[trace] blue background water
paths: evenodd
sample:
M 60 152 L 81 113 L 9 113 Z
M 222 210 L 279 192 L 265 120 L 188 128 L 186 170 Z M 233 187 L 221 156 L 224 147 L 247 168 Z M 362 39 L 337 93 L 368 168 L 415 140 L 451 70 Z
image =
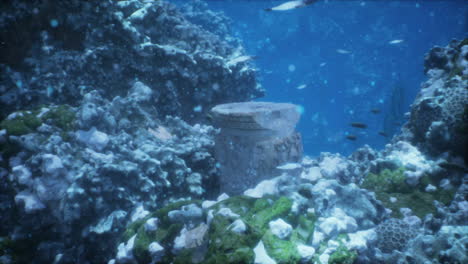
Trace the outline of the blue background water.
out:
M 291 102 L 302 106 L 304 111 L 297 129 L 302 135 L 306 154 L 314 156 L 323 151 L 347 154 L 365 144 L 380 149 L 400 127 L 403 117 L 425 78 L 423 71 L 424 55 L 435 45 L 445 46 L 453 38 L 461 39 L 468 36 L 467 24 L 468 6 L 465 1 L 452 0 L 442 1 L 320 1 L 308 7 L 286 12 L 264 12 L 264 8 L 274 6 L 285 1 L 257 1 L 239 0 L 225 1 L 207 0 L 211 9 L 225 12 L 234 22 L 233 27 L 235 34 L 243 40 L 247 53 L 258 56 L 254 63 L 259 68 L 259 80 L 268 94 L 260 100 L 279 102 Z M 369 127 L 365 130 L 350 127 L 349 122 L 365 122 Z M 346 134 L 357 135 L 357 141 L 346 140 Z M 383 111 L 379 114 L 370 113 L 371 108 L 378 108 Z M 388 44 L 395 39 L 405 40 L 398 44 Z M 387 139 L 377 133 L 382 130 L 388 134 Z M 339 53 L 339 49 L 350 52 L 346 54 Z M 296 87 L 306 84 L 303 90 Z

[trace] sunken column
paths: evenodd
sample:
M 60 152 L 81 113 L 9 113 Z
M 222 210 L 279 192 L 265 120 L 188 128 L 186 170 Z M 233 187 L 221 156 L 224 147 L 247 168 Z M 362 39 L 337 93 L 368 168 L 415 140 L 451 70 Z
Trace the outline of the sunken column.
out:
M 211 110 L 214 123 L 221 129 L 215 140 L 215 156 L 220 165 L 220 190 L 231 195 L 239 194 L 249 188 L 253 187 L 261 181 L 278 176 L 279 172 L 277 167 L 282 164 L 290 162 L 298 162 L 302 159 L 303 149 L 300 134 L 294 130 L 300 116 L 296 105 L 285 103 L 253 102 L 223 104 L 216 106 Z

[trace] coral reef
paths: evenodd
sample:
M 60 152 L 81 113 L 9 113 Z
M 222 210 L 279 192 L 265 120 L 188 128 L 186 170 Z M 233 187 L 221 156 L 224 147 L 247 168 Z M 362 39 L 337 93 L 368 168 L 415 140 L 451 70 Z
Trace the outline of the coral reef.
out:
M 180 9 L 164 1 L 75 1 L 46 1 L 39 3 L 24 1 L 8 1 L 0 12 L 2 52 L 0 56 L 0 166 L 0 213 L 2 217 L 0 232 L 2 255 L 16 263 L 43 263 L 100 263 L 104 263 L 115 250 L 113 243 L 129 222 L 135 221 L 171 201 L 179 199 L 210 198 L 218 189 L 217 177 L 218 169 L 213 155 L 215 128 L 197 123 L 206 120 L 205 112 L 218 103 L 248 100 L 262 95 L 263 91 L 256 81 L 254 70 L 249 62 L 232 60 L 245 54 L 239 40 L 229 36 L 229 26 L 212 22 L 230 23 L 223 14 L 210 12 L 199 2 L 189 3 Z M 205 11 L 209 15 L 211 24 L 199 20 Z M 153 245 L 153 253 L 157 255 L 158 247 Z
M 156 260 L 149 258 L 150 245 L 157 242 L 164 250 L 164 262 L 183 263 L 309 263 L 314 257 L 320 259 L 321 263 L 327 263 L 326 259 L 330 259 L 330 263 L 353 263 L 357 256 L 356 251 L 365 246 L 357 240 L 370 237 L 362 232 L 375 227 L 386 215 L 383 209 L 367 191 L 358 189 L 356 185 L 342 186 L 335 180 L 320 178 L 313 189 L 310 180 L 304 178 L 298 182 L 292 182 L 289 175 L 285 174 L 272 181 L 277 190 L 269 194 L 251 196 L 247 195 L 229 197 L 223 193 L 216 201 L 195 202 L 192 206 L 197 210 L 186 210 L 180 203 L 170 204 L 171 211 L 166 208 L 159 210 L 132 224 L 128 228 L 119 247 L 124 249 L 136 233 L 134 246 L 128 254 L 118 253 L 111 263 L 130 263 L 134 261 L 145 263 Z M 146 222 L 155 217 L 159 218 L 157 231 L 149 231 L 144 228 Z M 356 201 L 356 210 L 348 210 L 345 205 L 351 195 Z M 183 211 L 187 216 L 181 221 L 171 220 L 171 216 Z M 141 260 L 140 241 L 144 241 L 145 259 Z M 160 234 L 167 234 L 175 229 L 178 235 L 172 235 L 170 240 Z M 343 239 L 343 233 L 356 233 L 352 238 Z M 318 195 L 326 192 L 329 196 L 326 202 Z M 304 190 L 309 188 L 310 195 L 303 196 Z M 189 233 L 196 243 L 188 242 Z M 205 231 L 199 233 L 200 226 L 206 226 Z M 317 247 L 328 243 L 330 247 Z M 197 211 L 201 212 L 197 214 L 189 213 Z M 246 194 L 254 194 L 246 190 Z
M 392 218 L 384 222 L 377 227 L 376 230 L 378 242 L 378 248 L 382 250 L 385 253 L 390 253 L 395 250 L 401 250 L 405 247 L 409 240 L 415 237 L 417 233 L 416 228 L 412 227 L 407 223 L 402 220 Z
M 256 81 L 255 72 L 248 62 L 230 63 L 233 59 L 245 55 L 239 41 L 231 37 L 229 43 L 224 40 L 229 34 L 227 25 L 214 23 L 229 21 L 221 14 L 207 11 L 206 7 L 195 2 L 192 7 L 188 4 L 183 13 L 171 4 L 164 1 L 105 1 L 94 2 L 72 1 L 61 2 L 45 1 L 39 5 L 26 1 L 8 1 L 0 13 L 1 40 L 3 44 L 0 60 L 0 101 L 4 107 L 1 115 L 44 103 L 66 104 L 76 106 L 84 94 L 98 88 L 108 100 L 116 96 L 125 96 L 133 82 L 142 81 L 155 93 L 151 99 L 158 118 L 169 114 L 179 116 L 193 124 L 205 118 L 204 114 L 213 106 L 220 103 L 253 99 L 262 95 L 263 91 Z M 198 18 L 205 12 L 209 13 L 210 23 L 201 23 Z M 196 25 L 189 21 L 197 21 Z
M 219 165 L 214 156 L 216 128 L 200 123 L 211 106 L 232 101 L 244 101 L 260 96 L 263 92 L 255 79 L 255 72 L 238 39 L 229 36 L 229 21 L 223 14 L 206 10 L 206 5 L 197 0 L 179 9 L 164 1 L 74 1 L 6 1 L 0 13 L 0 43 L 7 38 L 0 57 L 0 218 L 0 263 L 110 263 L 405 263 L 466 263 L 468 258 L 466 253 L 468 204 L 466 194 L 468 190 L 467 153 L 468 41 L 454 41 L 446 47 L 437 47 L 430 51 L 425 62 L 428 79 L 411 108 L 409 119 L 402 131 L 380 152 L 365 146 L 348 157 L 324 152 L 316 159 L 306 157 L 291 164 L 281 164 L 273 175 L 237 196 L 219 195 Z
M 422 86 L 422 88 L 411 108 L 410 121 L 405 125 L 404 136 L 423 150 L 435 155 L 448 151 L 463 157 L 467 157 L 468 142 L 467 129 L 468 120 L 466 115 L 468 92 L 468 44 L 466 40 L 461 41 L 453 40 L 450 44 L 445 47 L 435 47 L 426 55 L 425 62 L 425 71 L 429 78 Z
M 100 263 L 106 255 L 96 250 L 104 250 L 110 246 L 105 244 L 108 237 L 116 237 L 129 219 L 155 209 L 168 200 L 180 198 L 195 198 L 209 195 L 206 190 L 216 190 L 216 163 L 212 156 L 215 130 L 211 127 L 198 125 L 190 126 L 179 118 L 167 117 L 165 121 L 154 120 L 150 114 L 153 108 L 150 104 L 146 104 L 152 94 L 150 89 L 138 82 L 133 85 L 126 97 L 116 97 L 111 101 L 102 98 L 97 90 L 84 95 L 83 104 L 75 109 L 64 105 L 43 107 L 37 110 L 16 112 L 0 124 L 8 137 L 2 147 L 15 146 L 16 152 L 10 151 L 7 164 L 12 173 L 4 172 L 2 177 L 10 180 L 3 186 L 12 197 L 2 200 L 2 211 L 16 207 L 16 215 L 5 213 L 1 232 L 11 237 L 14 243 L 21 243 L 28 235 L 37 240 L 30 250 L 35 256 L 50 255 L 57 250 L 67 249 L 67 253 L 63 254 L 64 259 L 91 259 Z M 80 257 L 79 245 L 90 249 Z M 52 244 L 60 247 L 51 249 Z

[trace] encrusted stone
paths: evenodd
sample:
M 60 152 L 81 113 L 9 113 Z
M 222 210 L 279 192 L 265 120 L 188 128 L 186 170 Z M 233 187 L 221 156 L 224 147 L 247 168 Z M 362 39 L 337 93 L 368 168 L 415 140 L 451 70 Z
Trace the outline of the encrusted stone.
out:
M 231 194 L 238 194 L 263 180 L 271 178 L 279 174 L 278 166 L 290 162 L 299 162 L 302 157 L 303 149 L 300 134 L 293 131 L 300 117 L 296 105 L 284 103 L 254 102 L 246 102 L 244 103 L 234 103 L 219 105 L 212 109 L 214 123 L 222 129 L 215 141 L 215 155 L 221 165 L 220 169 L 221 173 L 220 180 L 221 191 Z

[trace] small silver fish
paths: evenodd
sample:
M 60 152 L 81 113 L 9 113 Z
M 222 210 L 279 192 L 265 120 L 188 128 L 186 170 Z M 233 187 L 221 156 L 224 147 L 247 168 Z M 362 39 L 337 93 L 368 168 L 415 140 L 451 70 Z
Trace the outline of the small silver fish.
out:
M 398 44 L 404 42 L 404 40 L 400 39 L 397 39 L 393 40 L 387 43 L 393 45 Z
M 298 8 L 304 7 L 317 1 L 319 0 L 293 0 L 295 1 L 290 1 L 286 2 L 274 7 L 270 8 L 266 8 L 265 11 L 285 11 Z
M 232 59 L 231 59 L 226 63 L 228 67 L 231 67 L 236 65 L 240 63 L 246 62 L 252 60 L 256 58 L 256 56 L 243 55 L 241 56 L 236 57 Z
M 342 54 L 347 54 L 352 53 L 350 51 L 342 49 L 337 49 L 336 52 Z
M 296 89 L 301 90 L 307 87 L 307 85 L 306 84 L 302 84 L 296 87 L 298 88 Z

